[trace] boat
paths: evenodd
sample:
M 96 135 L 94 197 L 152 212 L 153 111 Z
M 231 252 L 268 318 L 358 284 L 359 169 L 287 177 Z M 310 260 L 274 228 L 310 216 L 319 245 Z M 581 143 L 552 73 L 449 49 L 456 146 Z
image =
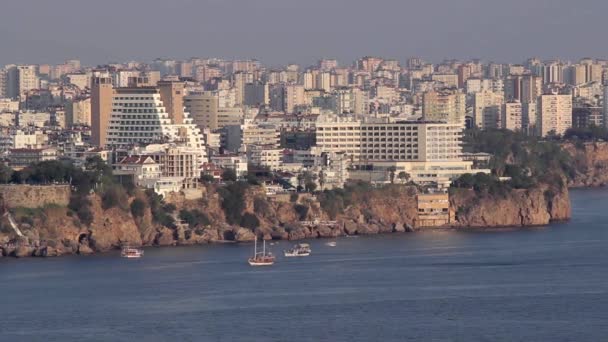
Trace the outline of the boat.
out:
M 133 248 L 135 247 L 133 247 L 126 246 L 122 248 L 121 253 L 121 257 L 128 258 L 138 258 L 143 257 L 144 253 L 143 249 Z
M 332 247 L 336 247 L 337 243 L 335 241 L 331 241 L 331 242 L 326 243 L 327 246 Z
M 269 251 L 267 254 L 265 247 L 265 239 L 263 245 L 263 250 L 259 253 L 257 250 L 257 235 L 255 239 L 254 251 L 254 255 L 248 259 L 249 265 L 254 266 L 269 266 L 273 265 L 275 261 L 275 257 Z
M 311 253 L 311 249 L 309 244 L 303 243 L 301 243 L 296 245 L 292 248 L 284 251 L 284 256 L 287 257 L 302 257 L 309 256 Z

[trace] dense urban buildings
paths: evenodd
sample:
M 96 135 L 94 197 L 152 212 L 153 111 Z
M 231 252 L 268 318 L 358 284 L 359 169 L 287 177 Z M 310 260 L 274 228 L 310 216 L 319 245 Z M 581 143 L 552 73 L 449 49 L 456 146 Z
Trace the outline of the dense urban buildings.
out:
M 262 170 L 294 175 L 308 174 L 323 175 L 323 187 L 341 187 L 349 178 L 377 182 L 394 181 L 395 172 L 406 174 L 409 181 L 443 187 L 464 173 L 490 172 L 477 167 L 464 152 L 461 142 L 465 129 L 505 129 L 540 137 L 564 135 L 569 129 L 608 125 L 607 82 L 608 61 L 588 58 L 576 61 L 529 59 L 519 64 L 449 60 L 433 63 L 418 57 L 402 61 L 367 55 L 350 64 L 330 58 L 323 59 L 309 66 L 292 64 L 270 68 L 255 60 L 226 60 L 214 58 L 192 58 L 187 60 L 157 59 L 151 62 L 135 61 L 89 67 L 74 59 L 58 65 L 11 64 L 0 68 L 0 148 L 6 163 L 20 169 L 30 161 L 67 158 L 82 166 L 85 157 L 101 156 L 122 176 L 132 176 L 138 185 L 153 189 L 161 194 L 195 187 L 205 173 L 217 178 L 223 169 L 233 169 L 239 177 Z

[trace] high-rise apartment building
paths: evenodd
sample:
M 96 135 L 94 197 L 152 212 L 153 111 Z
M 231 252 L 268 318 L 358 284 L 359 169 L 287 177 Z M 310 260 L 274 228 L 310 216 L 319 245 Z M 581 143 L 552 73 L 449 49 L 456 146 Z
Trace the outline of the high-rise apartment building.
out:
M 501 110 L 502 110 L 503 98 L 502 94 L 495 93 L 486 91 L 477 93 L 474 95 L 473 116 L 475 126 L 481 129 L 493 129 L 502 127 L 501 121 L 502 117 Z
M 603 106 L 602 110 L 603 116 L 603 126 L 606 128 L 608 128 L 608 86 L 604 85 L 603 94 Z
M 6 69 L 2 68 L 1 70 L 0 68 L 0 98 L 6 98 L 10 96 L 8 96 L 7 87 L 8 77 Z
M 538 98 L 542 93 L 542 79 L 539 77 L 531 75 L 524 75 L 521 79 L 521 93 L 519 99 L 521 103 L 536 103 Z
M 165 109 L 173 123 L 180 125 L 184 123 L 184 103 L 183 99 L 184 95 L 184 85 L 182 82 L 164 81 L 159 81 L 157 87 L 159 91 L 160 97 Z
M 501 113 L 502 117 L 501 122 L 502 126 L 501 128 L 510 130 L 515 131 L 521 131 L 523 126 L 522 125 L 522 104 L 517 101 L 512 102 L 508 102 L 503 104 Z
M 40 87 L 39 79 L 37 73 L 37 66 L 33 65 L 11 65 L 6 67 L 6 91 L 7 97 L 14 98 L 20 97 L 21 99 L 25 99 L 25 94 L 29 91 Z
M 580 64 L 569 65 L 565 70 L 565 81 L 567 84 L 575 86 L 583 84 L 587 82 L 587 66 Z
M 522 102 L 522 131 L 529 135 L 537 135 L 537 117 L 538 119 L 537 111 L 538 109 L 536 101 L 531 103 Z
M 467 81 L 471 76 L 472 71 L 470 66 L 468 65 L 463 65 L 459 66 L 457 71 L 458 79 L 458 88 L 464 88 L 466 84 Z
M 384 59 L 378 57 L 366 56 L 356 61 L 356 68 L 361 71 L 364 71 L 371 74 L 372 73 L 376 71 L 382 63 Z
M 245 92 L 245 86 L 249 83 L 253 83 L 254 79 L 253 74 L 249 72 L 243 72 L 239 71 L 233 75 L 233 86 L 235 90 L 235 105 L 239 106 L 244 104 Z
M 552 94 L 548 95 L 542 95 L 539 97 L 538 108 L 538 120 L 537 118 L 538 133 L 542 136 L 546 136 L 552 133 L 560 135 L 564 134 L 566 130 L 572 127 L 572 108 L 573 104 L 571 95 L 561 95 Z
M 321 72 L 316 79 L 317 83 L 316 84 L 316 89 L 324 90 L 326 92 L 330 92 L 332 88 L 332 74 L 329 72 Z
M 91 142 L 93 145 L 102 147 L 107 145 L 107 138 L 108 126 L 112 110 L 113 87 L 111 78 L 103 76 L 96 76 L 91 79 Z
M 286 113 L 293 113 L 296 106 L 305 104 L 305 95 L 304 86 L 296 84 L 280 84 L 273 86 L 270 90 L 270 107 L 274 110 L 279 111 L 283 111 Z
M 33 65 L 24 65 L 18 66 L 19 88 L 19 95 L 21 98 L 25 98 L 26 93 L 31 90 L 40 88 L 40 82 L 37 73 L 37 66 Z
M 543 70 L 543 84 L 556 83 L 563 83 L 564 79 L 563 80 L 564 72 L 564 65 L 560 62 L 554 61 L 548 63 L 544 65 Z
M 312 90 L 316 88 L 316 78 L 318 74 L 318 71 L 314 70 L 309 70 L 304 73 L 302 77 L 303 79 L 303 85 L 305 90 Z
M 335 100 L 336 105 L 335 112 L 339 114 L 346 113 L 363 114 L 367 114 L 369 111 L 369 96 L 367 92 L 359 88 L 353 88 L 343 87 L 335 90 L 336 102 Z
M 191 115 L 196 125 L 202 130 L 206 128 L 213 130 L 218 129 L 218 119 L 219 99 L 218 95 L 208 91 L 203 92 L 191 93 L 184 98 L 184 102 L 186 109 Z
M 257 107 L 270 104 L 269 84 L 258 81 L 255 82 L 246 84 L 245 89 L 244 101 L 244 105 L 252 107 Z
M 323 59 L 318 62 L 318 68 L 323 71 L 330 71 L 338 67 L 338 63 L 336 59 Z
M 348 86 L 349 82 L 349 73 L 350 73 L 348 68 L 334 68 L 332 72 L 332 79 L 331 83 L 332 87 Z
M 66 125 L 69 127 L 76 125 L 82 125 L 91 126 L 91 98 L 84 98 L 82 99 L 76 99 L 68 102 L 66 106 Z
M 422 108 L 423 119 L 427 121 L 440 121 L 452 123 L 464 123 L 466 111 L 466 98 L 465 94 L 458 91 L 431 91 L 423 93 Z

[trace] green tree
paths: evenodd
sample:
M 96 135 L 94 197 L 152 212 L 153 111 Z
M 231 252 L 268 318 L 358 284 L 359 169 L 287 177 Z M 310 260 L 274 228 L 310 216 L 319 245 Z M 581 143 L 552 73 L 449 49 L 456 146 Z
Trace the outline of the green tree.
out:
M 144 216 L 146 207 L 146 203 L 137 197 L 135 200 L 133 200 L 130 206 L 131 212 L 134 218 L 140 218 Z
M 215 178 L 211 175 L 207 174 L 205 174 L 201 176 L 201 182 L 207 184 L 215 182 Z
M 260 223 L 258 218 L 254 215 L 250 213 L 245 213 L 242 217 L 240 224 L 242 227 L 247 228 L 251 230 L 258 228 Z
M 105 190 L 102 194 L 102 206 L 104 210 L 116 207 L 127 210 L 128 196 L 125 190 L 122 186 L 118 185 L 113 185 L 105 189 Z
M 247 183 L 251 185 L 256 185 L 256 186 L 261 184 L 260 181 L 257 176 L 253 173 L 248 173 L 246 176 Z
M 400 180 L 403 183 L 407 183 L 410 178 L 410 174 L 404 171 L 401 171 L 397 176 Z
M 187 223 L 190 227 L 195 228 L 202 226 L 206 226 L 212 224 L 206 214 L 196 209 L 192 210 L 182 209 L 179 214 L 179 219 Z
M 225 169 L 222 173 L 221 177 L 224 182 L 232 181 L 233 182 L 237 180 L 237 176 L 234 170 L 232 169 Z
M 9 167 L 3 163 L 1 164 L 0 165 L 0 183 L 9 183 L 11 180 L 13 175 L 13 171 L 12 168 Z
M 242 212 L 244 211 L 245 207 L 244 197 L 246 192 L 250 186 L 247 182 L 235 182 L 222 187 L 218 190 L 222 200 L 221 203 L 228 223 L 233 224 L 240 224 L 242 217 Z
M 307 191 L 312 193 L 313 192 L 316 190 L 317 186 L 317 184 L 313 181 L 312 180 L 305 183 L 305 187 Z

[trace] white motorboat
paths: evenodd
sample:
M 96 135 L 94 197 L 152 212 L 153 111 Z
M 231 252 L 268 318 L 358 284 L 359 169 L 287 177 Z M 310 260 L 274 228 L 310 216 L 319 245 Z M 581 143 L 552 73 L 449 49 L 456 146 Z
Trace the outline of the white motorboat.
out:
M 296 245 L 292 248 L 284 251 L 284 256 L 287 257 L 302 257 L 309 256 L 311 253 L 311 249 L 309 244 L 303 243 L 301 243 Z
M 143 249 L 136 248 L 127 246 L 126 246 L 122 248 L 121 253 L 121 257 L 126 258 L 141 258 L 144 254 L 144 253 Z

